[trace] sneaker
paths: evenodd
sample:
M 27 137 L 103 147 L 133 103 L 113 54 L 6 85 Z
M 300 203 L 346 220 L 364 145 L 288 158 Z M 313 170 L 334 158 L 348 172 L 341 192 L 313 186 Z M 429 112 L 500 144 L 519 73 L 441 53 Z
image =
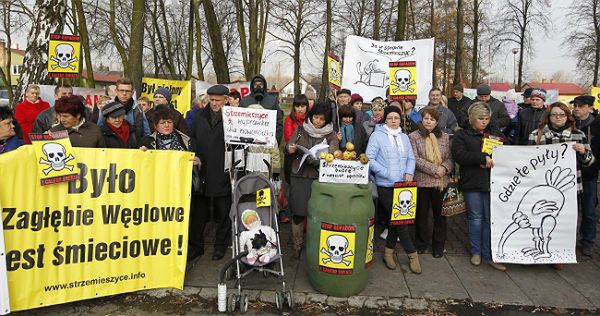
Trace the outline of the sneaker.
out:
M 489 265 L 495 269 L 501 271 L 505 271 L 507 270 L 506 266 L 500 263 L 492 262 L 494 261 L 488 261 Z
M 583 246 L 581 250 L 581 251 L 583 255 L 588 257 L 592 257 L 593 253 L 593 247 L 589 246 Z
M 479 255 L 473 255 L 470 260 L 471 264 L 475 266 L 479 266 L 481 263 L 481 256 Z
M 386 240 L 388 234 L 388 230 L 387 228 L 380 234 L 379 238 L 380 236 L 380 239 Z

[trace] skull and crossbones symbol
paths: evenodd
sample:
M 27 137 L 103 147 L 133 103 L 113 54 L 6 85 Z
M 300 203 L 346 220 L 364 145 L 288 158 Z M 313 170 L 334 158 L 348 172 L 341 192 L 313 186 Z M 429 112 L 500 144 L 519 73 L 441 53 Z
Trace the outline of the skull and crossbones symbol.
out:
M 51 60 L 57 63 L 51 67 L 53 70 L 59 67 L 62 68 L 69 68 L 74 71 L 76 67 L 70 64 L 78 61 L 78 58 L 74 57 L 74 49 L 72 45 L 64 43 L 56 45 L 55 52 L 55 56 L 51 56 Z
M 334 60 L 330 61 L 330 67 L 331 77 L 332 75 L 331 81 L 338 82 L 339 80 L 339 74 L 337 68 L 337 64 Z
M 399 213 L 394 214 L 394 218 L 396 218 L 400 216 L 400 215 L 404 216 L 408 215 L 412 217 L 415 213 L 410 210 L 415 207 L 415 205 L 412 201 L 412 194 L 411 192 L 407 190 L 402 190 L 398 196 L 398 204 L 394 204 L 393 209 L 399 211 Z
M 322 248 L 321 252 L 327 255 L 330 258 L 323 258 L 322 260 L 324 264 L 331 262 L 337 264 L 343 263 L 347 266 L 350 266 L 350 261 L 344 259 L 355 254 L 350 250 L 349 252 L 348 249 L 349 243 L 346 237 L 339 235 L 331 235 L 326 239 L 327 248 Z
M 405 69 L 399 69 L 395 74 L 395 82 L 390 83 L 398 88 L 392 90 L 395 93 L 399 91 L 405 92 L 408 91 L 412 94 L 415 90 L 409 87 L 416 83 L 415 81 L 410 78 L 412 78 L 412 74 L 409 70 Z
M 42 150 L 47 159 L 40 158 L 39 163 L 44 164 L 50 166 L 42 171 L 47 176 L 52 170 L 56 171 L 60 171 L 66 168 L 67 169 L 72 172 L 75 166 L 66 163 L 74 159 L 73 155 L 66 156 L 66 150 L 62 144 L 56 143 L 47 143 L 42 146 Z

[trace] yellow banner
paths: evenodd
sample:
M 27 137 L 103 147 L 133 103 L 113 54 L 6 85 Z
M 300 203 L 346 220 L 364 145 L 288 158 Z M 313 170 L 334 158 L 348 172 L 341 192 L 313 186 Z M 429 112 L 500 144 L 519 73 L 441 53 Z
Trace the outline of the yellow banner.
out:
M 56 34 L 51 34 L 49 42 L 48 61 L 47 68 L 49 77 L 57 77 L 74 78 L 78 77 L 81 58 L 80 40 L 79 36 Z
M 393 192 L 393 202 L 391 214 L 390 225 L 413 224 L 416 217 L 417 193 L 417 189 L 416 182 L 396 182 Z
M 340 89 L 341 85 L 342 78 L 341 75 L 341 66 L 340 61 L 338 57 L 334 55 L 328 55 L 328 72 L 329 84 L 335 89 Z
M 591 95 L 595 97 L 594 108 L 600 110 L 600 87 L 592 87 L 591 94 Z
M 406 61 L 402 62 L 389 62 L 390 75 L 389 73 L 390 79 L 389 94 L 391 99 L 398 100 L 417 100 L 417 75 L 416 62 L 412 61 Z
M 33 146 L 23 146 L 18 149 L 0 156 L 0 178 L 11 184 L 0 187 L 0 200 L 6 249 L 6 256 L 11 310 L 16 311 L 139 290 L 164 287 L 183 288 L 186 259 L 193 153 L 177 151 L 143 151 L 138 150 L 75 148 L 78 164 L 79 180 L 43 186 L 37 180 L 37 163 Z
M 190 110 L 191 106 L 191 81 L 173 80 L 143 77 L 142 80 L 142 90 L 139 96 L 145 96 L 149 99 L 152 106 L 153 106 L 153 101 L 154 93 L 157 89 L 162 87 L 168 89 L 172 94 L 171 104 L 181 113 L 185 116 L 186 112 Z

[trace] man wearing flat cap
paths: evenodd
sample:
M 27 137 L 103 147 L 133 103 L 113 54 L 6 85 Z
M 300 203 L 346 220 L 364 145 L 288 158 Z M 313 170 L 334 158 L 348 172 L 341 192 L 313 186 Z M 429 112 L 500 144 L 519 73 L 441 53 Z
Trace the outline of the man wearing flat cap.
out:
M 230 238 L 231 223 L 228 215 L 231 207 L 231 184 L 229 173 L 225 171 L 225 148 L 222 109 L 227 102 L 229 89 L 222 85 L 215 85 L 206 90 L 210 100 L 209 105 L 197 112 L 190 127 L 191 135 L 196 144 L 196 156 L 200 158 L 201 162 L 200 174 L 204 181 L 202 192 L 193 195 L 190 228 L 188 254 L 188 261 L 204 254 L 204 229 L 209 218 L 211 199 L 213 207 L 213 217 L 217 224 L 213 255 L 212 260 L 219 260 L 223 258 L 226 248 L 229 244 Z
M 468 116 L 468 109 L 472 101 L 472 100 L 464 95 L 464 87 L 460 84 L 456 84 L 452 90 L 452 97 L 448 101 L 448 107 L 454 114 L 457 120 L 458 124 L 461 128 L 465 128 L 469 125 Z
M 480 84 L 477 88 L 477 95 L 475 99 L 471 104 L 475 102 L 483 102 L 488 104 L 492 110 L 492 114 L 490 122 L 491 124 L 495 124 L 501 131 L 505 128 L 511 123 L 511 119 L 503 103 L 499 100 L 491 96 L 491 89 L 489 85 L 485 84 Z
M 586 136 L 596 160 L 591 166 L 582 168 L 581 172 L 582 176 L 583 192 L 580 205 L 581 211 L 581 223 L 579 229 L 579 240 L 582 254 L 586 256 L 592 256 L 595 243 L 596 233 L 596 223 L 597 219 L 596 212 L 598 172 L 600 168 L 600 118 L 594 108 L 595 97 L 591 96 L 583 95 L 577 97 L 570 102 L 573 106 L 573 111 L 576 121 L 576 128 L 584 132 Z

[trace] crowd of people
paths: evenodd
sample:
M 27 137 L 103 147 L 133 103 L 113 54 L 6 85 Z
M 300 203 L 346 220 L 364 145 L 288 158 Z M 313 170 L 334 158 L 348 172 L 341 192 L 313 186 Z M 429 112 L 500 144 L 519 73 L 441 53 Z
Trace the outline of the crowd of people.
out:
M 257 74 L 250 82 L 250 94 L 244 97 L 222 85 L 215 85 L 194 100 L 192 109 L 183 115 L 172 106 L 172 92 L 162 87 L 155 91 L 152 102 L 146 97 L 134 99 L 133 81 L 123 77 L 93 108 L 86 107 L 83 97 L 75 95 L 69 85 L 56 86 L 54 107 L 41 99 L 39 85 L 27 86 L 24 100 L 16 105 L 14 110 L 0 106 L 0 154 L 29 143 L 28 133 L 42 133 L 66 130 L 74 147 L 149 149 L 190 151 L 195 153 L 194 165 L 199 169 L 200 184 L 194 187 L 191 204 L 188 252 L 188 261 L 205 254 L 204 229 L 211 217 L 217 224 L 212 260 L 221 260 L 231 242 L 231 223 L 228 216 L 231 205 L 231 174 L 225 158 L 234 148 L 225 145 L 222 112 L 224 106 L 256 107 L 277 111 L 276 139 L 283 144 L 283 152 L 271 148 L 273 178 L 277 180 L 282 172 L 283 187 L 279 201 L 285 210 L 280 214 L 281 223 L 291 222 L 292 244 L 296 256 L 300 256 L 303 248 L 305 227 L 312 182 L 319 177 L 319 161 L 310 158 L 301 164 L 302 155 L 297 146 L 309 148 L 324 142 L 329 145 L 328 151 L 344 150 L 351 142 L 357 154 L 366 153 L 370 161 L 371 180 L 376 188 L 373 193 L 381 236 L 385 241 L 384 262 L 388 269 L 396 269 L 395 254 L 396 242 L 400 243 L 408 257 L 410 269 L 413 273 L 422 273 L 418 254 L 431 253 L 434 258 L 444 257 L 447 223 L 441 212 L 444 193 L 451 179 L 457 177 L 467 205 L 471 263 L 476 266 L 486 262 L 496 269 L 504 271 L 506 266 L 492 261 L 490 246 L 490 171 L 494 166 L 494 157 L 482 151 L 484 137 L 495 136 L 505 144 L 520 145 L 547 144 L 573 141 L 577 159 L 579 208 L 582 215 L 579 231 L 579 245 L 583 255 L 591 256 L 595 245 L 597 188 L 600 148 L 600 117 L 594 109 L 594 97 L 585 95 L 576 97 L 569 106 L 560 102 L 546 104 L 546 90 L 529 88 L 523 92 L 524 102 L 518 105 L 518 112 L 511 118 L 504 103 L 492 97 L 490 87 L 485 84 L 478 86 L 475 101 L 467 98 L 461 85 L 453 86 L 451 98 L 446 98 L 441 89 L 433 87 L 429 92 L 429 104 L 418 111 L 414 100 L 390 100 L 379 97 L 367 102 L 357 93 L 341 88 L 329 101 L 315 102 L 314 97 L 301 94 L 295 95 L 289 115 L 285 116 L 276 97 L 266 92 L 267 82 L 263 76 Z M 418 189 L 415 233 L 411 236 L 407 225 L 390 225 L 394 183 L 416 181 Z M 283 154 L 283 166 L 279 169 L 279 154 Z M 428 228 L 432 216 L 433 228 Z

